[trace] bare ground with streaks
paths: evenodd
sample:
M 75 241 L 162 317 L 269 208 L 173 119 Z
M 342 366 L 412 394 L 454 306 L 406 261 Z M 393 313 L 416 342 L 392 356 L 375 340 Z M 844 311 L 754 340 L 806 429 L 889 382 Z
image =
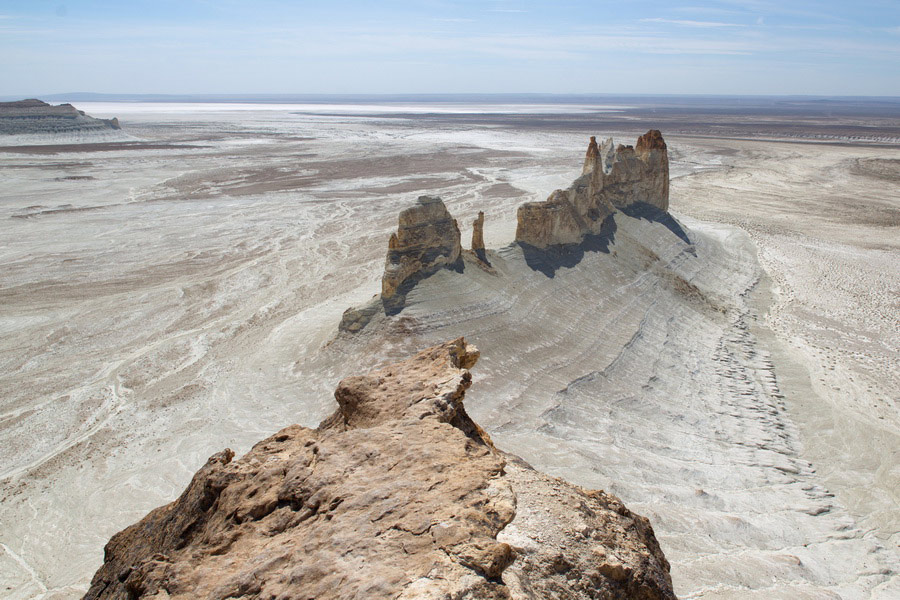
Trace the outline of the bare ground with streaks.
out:
M 512 241 L 518 203 L 542 199 L 577 176 L 587 135 L 620 133 L 497 123 L 490 130 L 462 122 L 321 118 L 268 113 L 131 116 L 130 133 L 150 143 L 183 146 L 163 149 L 111 146 L 101 152 L 3 153 L 0 198 L 0 466 L 0 594 L 12 598 L 74 598 L 82 594 L 110 535 L 176 495 L 208 456 L 229 445 L 239 453 L 288 423 L 315 424 L 333 409 L 331 390 L 340 378 L 462 333 L 482 350 L 479 378 L 466 406 L 498 443 L 552 474 L 610 491 L 650 518 L 671 565 L 676 592 L 687 598 L 887 598 L 897 593 L 897 405 L 897 189 L 890 149 L 672 137 L 672 210 L 686 228 L 689 244 L 658 223 L 621 216 L 609 253 L 587 252 L 575 267 L 558 268 L 552 278 L 529 266 Z M 412 291 L 410 308 L 360 338 L 332 340 L 343 309 L 364 303 L 377 291 L 387 240 L 398 213 L 422 189 L 443 198 L 469 238 L 468 225 L 481 209 L 495 274 L 479 269 L 434 275 Z

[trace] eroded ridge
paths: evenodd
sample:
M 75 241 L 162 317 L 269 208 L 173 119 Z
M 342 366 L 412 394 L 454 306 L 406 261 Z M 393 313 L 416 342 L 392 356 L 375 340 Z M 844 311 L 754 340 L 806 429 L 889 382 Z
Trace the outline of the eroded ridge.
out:
M 666 212 L 669 204 L 669 169 L 666 143 L 658 130 L 651 130 L 638 138 L 636 146 L 614 145 L 611 137 L 598 146 L 595 136 L 591 136 L 581 176 L 567 189 L 554 191 L 545 201 L 525 203 L 518 208 L 516 241 L 538 248 L 581 243 L 588 234 L 600 235 L 608 217 L 616 211 L 640 203 L 649 205 Z
M 669 176 L 667 147 L 659 130 L 651 130 L 638 138 L 636 146 L 614 146 L 611 137 L 598 146 L 594 135 L 590 140 L 581 176 L 566 190 L 556 190 L 543 202 L 528 202 L 518 208 L 515 242 L 531 253 L 579 245 L 589 236 L 603 236 L 609 233 L 612 215 L 618 210 L 640 212 L 657 220 L 673 221 L 668 214 Z M 389 239 L 380 299 L 371 301 L 367 305 L 346 310 L 339 326 L 340 331 L 354 333 L 363 329 L 378 312 L 393 316 L 404 309 L 408 292 L 420 281 L 443 269 L 465 270 L 459 225 L 439 197 L 420 196 L 414 205 L 400 212 L 397 230 Z M 484 213 L 480 212 L 473 224 L 471 255 L 478 259 L 480 265 L 491 267 L 484 239 Z
M 371 374 L 343 379 L 335 393 L 339 408 L 315 430 L 293 425 L 258 443 L 247 455 L 235 461 L 231 449 L 213 455 L 177 500 L 148 514 L 138 523 L 113 536 L 105 549 L 105 559 L 85 598 L 377 598 L 428 599 L 611 598 L 673 599 L 669 568 L 647 519 L 631 513 L 617 498 L 600 491 L 589 491 L 537 472 L 522 461 L 497 450 L 486 433 L 467 416 L 462 403 L 479 351 L 459 337 Z

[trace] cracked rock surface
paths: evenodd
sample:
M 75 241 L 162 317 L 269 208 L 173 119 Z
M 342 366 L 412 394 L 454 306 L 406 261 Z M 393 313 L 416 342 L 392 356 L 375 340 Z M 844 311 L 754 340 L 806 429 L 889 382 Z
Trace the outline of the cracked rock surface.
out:
M 522 460 L 497 450 L 486 433 L 467 416 L 462 402 L 479 352 L 461 338 L 425 350 L 408 359 L 372 373 L 343 380 L 334 394 L 340 407 L 315 430 L 293 425 L 264 440 L 238 461 L 228 448 L 211 457 L 176 501 L 155 510 L 111 539 L 86 598 L 313 598 L 490 599 L 547 598 L 674 599 L 668 566 L 648 521 L 626 509 L 618 499 L 601 491 L 589 491 L 534 471 Z

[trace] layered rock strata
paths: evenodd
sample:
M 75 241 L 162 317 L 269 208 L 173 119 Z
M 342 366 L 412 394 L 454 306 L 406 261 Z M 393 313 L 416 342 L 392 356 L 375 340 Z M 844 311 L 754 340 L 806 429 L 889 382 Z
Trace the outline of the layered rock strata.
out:
M 29 99 L 12 102 L 0 102 L 0 134 L 12 135 L 17 134 L 51 134 L 115 129 L 120 129 L 119 119 L 96 119 L 68 104 L 54 106 L 36 99 Z
M 179 498 L 116 535 L 106 544 L 104 564 L 94 577 L 85 599 L 292 598 L 504 599 L 673 598 L 667 562 L 646 519 L 630 512 L 614 497 L 600 491 L 588 491 L 535 471 L 525 463 L 496 449 L 487 434 L 468 417 L 462 402 L 479 352 L 461 338 L 423 351 L 407 360 L 363 376 L 344 379 L 334 394 L 340 407 L 315 430 L 293 425 L 260 442 L 240 460 L 229 449 L 213 455 Z
M 424 277 L 441 268 L 458 265 L 462 248 L 459 227 L 446 208 L 442 200 L 436 197 L 420 196 L 414 205 L 400 213 L 397 232 L 391 235 L 382 284 L 381 299 L 387 314 L 402 308 L 406 288 L 417 279 Z
M 635 147 L 622 145 L 614 146 L 611 137 L 598 146 L 595 137 L 591 137 L 581 175 L 567 190 L 556 190 L 543 202 L 527 202 L 518 208 L 516 242 L 543 249 L 549 246 L 579 244 L 587 235 L 600 234 L 606 220 L 614 211 L 639 203 L 647 204 L 664 211 L 668 210 L 669 180 L 667 148 L 660 131 L 652 130 L 639 138 Z
M 669 178 L 667 148 L 660 131 L 652 130 L 638 138 L 636 147 L 614 146 L 611 138 L 599 145 L 593 135 L 590 140 L 581 175 L 567 190 L 556 190 L 543 202 L 529 202 L 518 207 L 516 243 L 539 249 L 581 244 L 588 235 L 601 235 L 610 217 L 616 210 L 643 203 L 662 211 L 668 210 Z M 408 291 L 419 281 L 444 268 L 463 269 L 463 261 L 459 226 L 439 197 L 420 196 L 414 205 L 400 213 L 398 230 L 390 237 L 380 298 L 361 307 L 348 309 L 343 315 L 338 329 L 343 332 L 356 333 L 364 328 L 381 310 L 388 315 L 396 314 L 404 308 Z M 483 238 L 484 213 L 480 211 L 473 223 L 472 252 L 479 260 L 478 266 L 491 268 Z

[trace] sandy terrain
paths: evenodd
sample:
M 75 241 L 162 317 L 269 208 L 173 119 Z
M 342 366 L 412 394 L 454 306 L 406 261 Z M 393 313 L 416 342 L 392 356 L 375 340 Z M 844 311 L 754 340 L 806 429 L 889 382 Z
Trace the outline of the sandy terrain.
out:
M 900 153 L 876 149 L 819 147 L 812 153 L 806 147 L 788 144 L 772 145 L 749 142 L 724 142 L 725 147 L 738 151 L 728 159 L 728 170 L 682 178 L 674 186 L 674 209 L 706 220 L 733 223 L 748 232 L 756 244 L 759 259 L 770 279 L 775 300 L 764 317 L 765 337 L 774 337 L 779 378 L 788 393 L 788 405 L 803 433 L 804 455 L 814 463 L 825 483 L 864 526 L 875 530 L 895 547 L 900 541 L 900 305 Z
M 622 215 L 606 251 L 587 252 L 575 263 L 536 270 L 515 247 L 491 255 L 499 276 L 474 268 L 432 276 L 410 294 L 411 306 L 392 321 L 379 321 L 355 338 L 334 338 L 341 312 L 377 293 L 387 240 L 399 210 L 421 191 L 442 196 L 468 239 L 477 210 L 486 212 L 485 241 L 497 249 L 513 240 L 516 206 L 567 185 L 579 171 L 587 135 L 619 132 L 474 125 L 464 121 L 316 115 L 285 110 L 182 110 L 169 113 L 132 106 L 122 124 L 141 144 L 42 153 L 6 152 L 0 156 L 0 414 L 0 586 L 9 598 L 74 598 L 83 592 L 110 535 L 177 494 L 209 455 L 227 446 L 239 453 L 287 423 L 315 424 L 333 409 L 330 392 L 341 377 L 462 332 L 483 350 L 467 407 L 500 443 L 541 468 L 584 485 L 608 489 L 651 519 L 670 562 L 678 595 L 695 598 L 888 598 L 898 594 L 898 346 L 897 149 L 671 138 L 673 210 L 685 230 Z M 619 123 L 628 142 L 648 128 Z M 85 105 L 97 117 L 116 116 Z

